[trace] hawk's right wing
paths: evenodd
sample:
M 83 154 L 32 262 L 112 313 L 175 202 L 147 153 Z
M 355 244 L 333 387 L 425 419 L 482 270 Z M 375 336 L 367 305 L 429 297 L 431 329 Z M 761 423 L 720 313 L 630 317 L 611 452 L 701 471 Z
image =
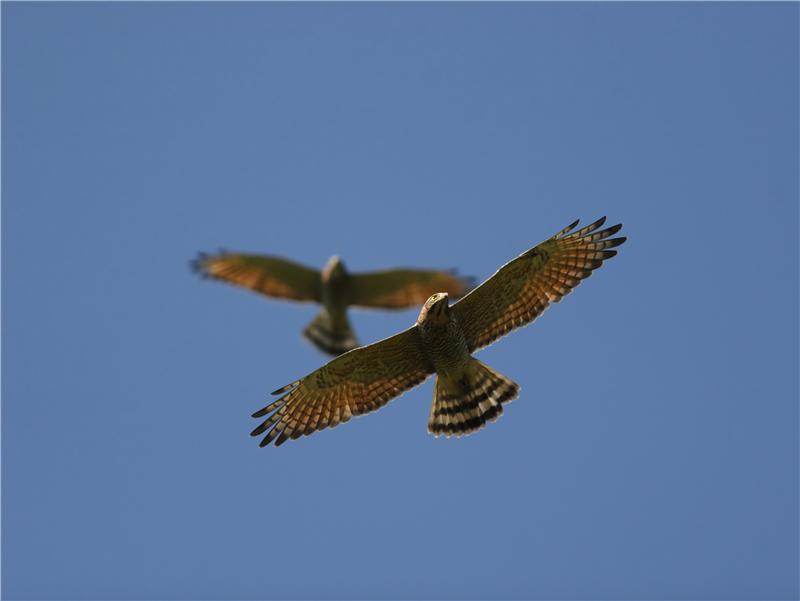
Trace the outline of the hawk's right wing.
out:
M 307 267 L 279 257 L 228 253 L 213 255 L 202 253 L 192 263 L 192 267 L 203 276 L 221 280 L 268 296 L 301 301 L 321 301 L 321 276 L 319 271 Z
M 618 251 L 611 250 L 625 242 L 626 237 L 610 238 L 622 228 L 622 223 L 600 231 L 605 221 L 605 217 L 577 231 L 571 231 L 578 225 L 577 221 L 545 241 L 504 265 L 491 277 L 452 307 L 466 338 L 470 353 L 485 346 L 514 329 L 531 323 L 552 303 L 559 301 Z
M 346 422 L 353 416 L 371 412 L 383 406 L 390 400 L 424 381 L 434 370 L 423 349 L 421 336 L 416 326 L 376 343 L 349 351 L 303 378 L 273 392 L 284 396 L 253 414 L 254 417 L 270 416 L 250 433 L 253 437 L 268 432 L 259 445 L 266 446 L 274 440 L 276 447 L 286 441 Z
M 388 270 L 350 275 L 350 295 L 349 304 L 362 307 L 396 309 L 420 305 L 426 301 L 433 293 L 445 292 L 455 299 L 459 298 L 468 292 L 474 284 L 471 278 L 461 277 L 450 271 L 438 270 L 394 269 Z

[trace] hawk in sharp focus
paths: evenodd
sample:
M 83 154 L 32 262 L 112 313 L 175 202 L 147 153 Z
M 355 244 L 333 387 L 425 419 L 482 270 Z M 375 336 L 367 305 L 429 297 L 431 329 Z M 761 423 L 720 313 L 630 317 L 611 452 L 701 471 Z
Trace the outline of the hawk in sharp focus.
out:
M 433 402 L 428 421 L 428 431 L 436 435 L 460 435 L 474 432 L 503 413 L 502 404 L 516 398 L 520 390 L 517 384 L 470 355 L 516 328 L 531 323 L 553 302 L 557 302 L 617 252 L 611 249 L 625 243 L 626 237 L 611 238 L 622 228 L 621 224 L 600 230 L 605 217 L 573 233 L 578 221 L 504 265 L 490 278 L 458 302 L 449 307 L 447 292 L 434 294 L 426 301 L 414 326 L 400 333 L 373 344 L 350 351 L 310 374 L 274 392 L 282 397 L 252 415 L 257 418 L 267 417 L 250 435 L 265 435 L 259 446 L 264 446 L 274 441 L 275 445 L 348 421 L 351 417 L 372 411 L 436 373 Z
M 333 256 L 321 272 L 280 257 L 227 253 L 212 256 L 202 253 L 192 262 L 193 268 L 201 275 L 225 281 L 268 296 L 304 302 L 315 302 L 322 305 L 322 309 L 315 319 L 304 329 L 303 334 L 321 350 L 333 355 L 338 355 L 359 346 L 347 315 L 348 306 L 391 309 L 400 309 L 419 305 L 432 293 L 443 290 L 456 297 L 463 296 L 472 286 L 472 279 L 460 277 L 451 271 L 397 269 L 357 274 L 349 274 L 339 257 Z

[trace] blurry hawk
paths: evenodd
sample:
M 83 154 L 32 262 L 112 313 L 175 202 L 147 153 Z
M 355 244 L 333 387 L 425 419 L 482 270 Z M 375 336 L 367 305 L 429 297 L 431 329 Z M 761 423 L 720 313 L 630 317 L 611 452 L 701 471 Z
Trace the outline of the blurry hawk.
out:
M 433 270 L 397 269 L 357 274 L 349 273 L 337 255 L 331 258 L 321 272 L 280 257 L 230 253 L 224 252 L 213 256 L 202 253 L 192 262 L 193 268 L 203 276 L 221 280 L 249 289 L 267 296 L 303 302 L 315 302 L 322 305 L 321 311 L 302 333 L 321 350 L 333 355 L 338 355 L 360 346 L 347 316 L 347 306 L 390 309 L 400 309 L 419 305 L 432 293 L 443 290 L 456 297 L 463 296 L 471 287 L 471 280 L 457 276 L 454 272 Z
M 575 232 L 578 221 L 504 265 L 490 278 L 451 307 L 446 292 L 435 293 L 426 301 L 414 326 L 400 333 L 373 344 L 350 351 L 310 374 L 274 392 L 282 397 L 252 415 L 257 418 L 267 417 L 250 435 L 257 436 L 265 434 L 259 445 L 278 444 L 348 421 L 351 417 L 374 411 L 436 372 L 433 402 L 428 419 L 428 430 L 435 435 L 459 435 L 472 433 L 503 413 L 502 405 L 518 396 L 519 388 L 517 384 L 471 356 L 474 352 L 513 330 L 532 322 L 552 303 L 560 300 L 618 251 L 610 250 L 622 244 L 626 237 L 611 238 L 622 228 L 620 224 L 601 230 L 604 218 Z

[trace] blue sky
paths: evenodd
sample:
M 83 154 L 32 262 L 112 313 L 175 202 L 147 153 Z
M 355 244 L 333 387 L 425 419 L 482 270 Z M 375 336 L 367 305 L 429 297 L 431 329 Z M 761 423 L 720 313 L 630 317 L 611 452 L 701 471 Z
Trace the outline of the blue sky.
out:
M 362 4 L 2 3 L 3 204 L 2 593 L 8 599 L 435 598 L 795 598 L 798 594 L 798 4 Z M 271 301 L 193 276 L 186 265 L 196 252 L 220 247 L 285 255 L 317 267 L 337 252 L 354 271 L 394 266 L 455 267 L 480 279 L 579 216 L 585 222 L 606 213 L 630 237 L 618 256 L 536 323 L 480 353 L 479 358 L 521 385 L 522 393 L 500 420 L 471 438 L 435 439 L 426 433 L 431 381 L 368 416 L 276 449 L 260 449 L 248 433 L 271 390 L 315 369 L 327 360 L 299 336 L 314 308 Z M 415 321 L 417 309 L 394 313 L 354 312 L 351 319 L 364 342 L 386 337 Z

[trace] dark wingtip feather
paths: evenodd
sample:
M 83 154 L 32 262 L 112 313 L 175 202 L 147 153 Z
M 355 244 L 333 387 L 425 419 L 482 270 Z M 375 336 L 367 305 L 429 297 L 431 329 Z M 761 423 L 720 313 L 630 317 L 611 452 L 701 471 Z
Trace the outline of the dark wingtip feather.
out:
M 201 277 L 204 278 L 210 277 L 205 268 L 205 262 L 209 256 L 207 253 L 202 252 L 198 252 L 197 256 L 193 259 L 189 261 L 190 268 Z
M 571 224 L 555 234 L 551 239 L 559 239 L 568 235 L 570 231 L 574 229 L 578 224 L 580 220 L 578 219 Z
M 628 239 L 625 237 L 621 237 L 617 238 L 608 239 L 603 241 L 604 248 L 611 248 L 619 246 L 624 243 Z
M 266 429 L 266 421 L 255 428 L 250 432 L 250 436 L 254 437 L 259 435 L 263 433 Z
M 276 437 L 279 433 L 276 426 L 270 430 L 264 438 L 259 444 L 260 447 L 263 447 L 273 442 Z
M 276 410 L 285 405 L 285 401 L 283 398 L 272 402 L 268 404 L 268 405 L 252 414 L 252 417 L 261 417 L 271 412 Z
M 283 394 L 283 393 L 288 391 L 295 386 L 298 382 L 295 381 L 280 388 L 272 392 L 271 391 L 271 395 L 278 395 Z

